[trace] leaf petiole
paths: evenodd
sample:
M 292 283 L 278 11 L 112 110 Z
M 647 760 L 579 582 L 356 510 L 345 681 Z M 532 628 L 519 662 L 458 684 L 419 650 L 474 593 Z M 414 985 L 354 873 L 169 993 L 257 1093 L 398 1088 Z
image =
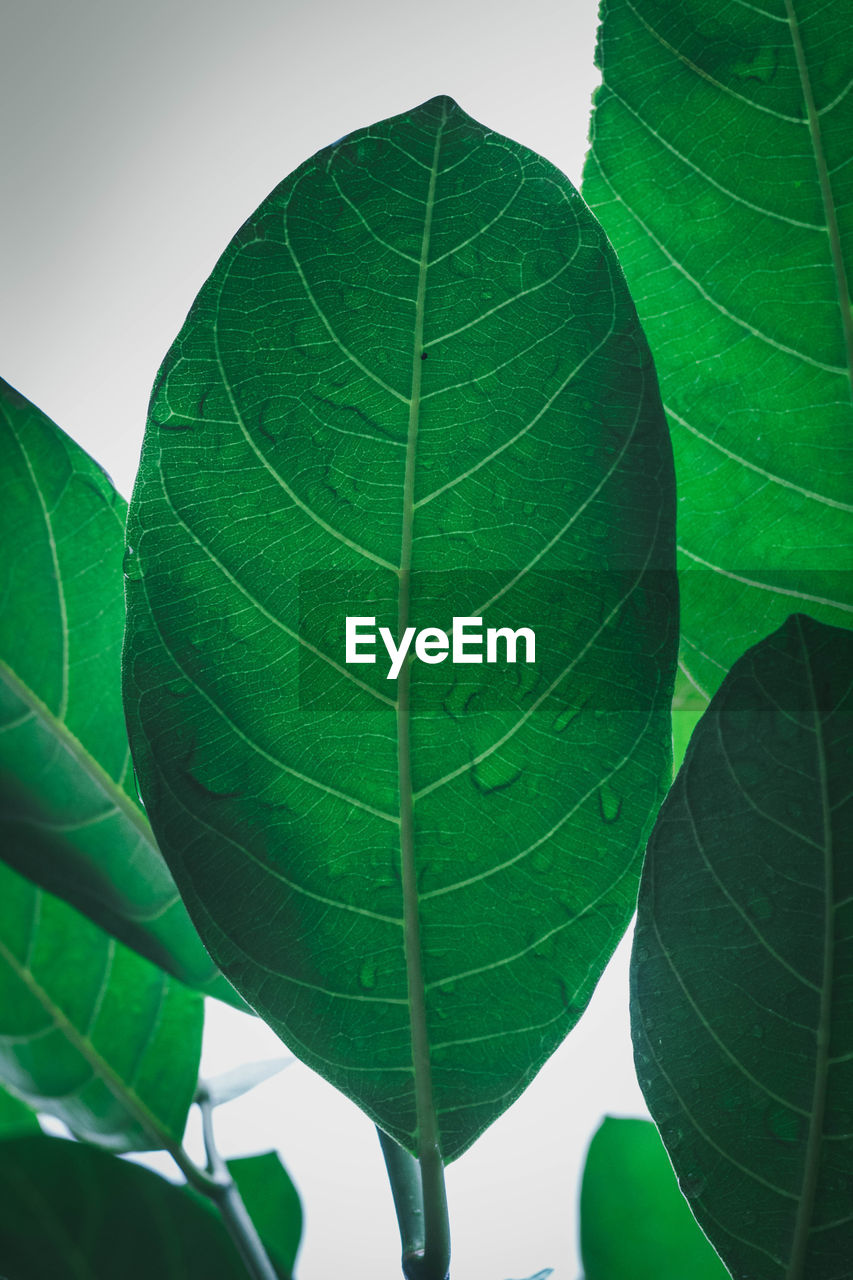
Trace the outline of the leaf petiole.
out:
M 450 1247 L 449 1227 L 442 1161 L 438 1152 L 434 1161 L 418 1161 L 378 1127 L 377 1132 L 385 1161 L 401 1238 L 403 1275 L 406 1280 L 447 1280 L 449 1273 Z

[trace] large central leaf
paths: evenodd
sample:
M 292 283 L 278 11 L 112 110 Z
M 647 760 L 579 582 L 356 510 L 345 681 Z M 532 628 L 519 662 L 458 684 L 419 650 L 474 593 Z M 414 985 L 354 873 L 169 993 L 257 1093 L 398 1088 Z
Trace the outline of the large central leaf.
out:
M 411 1151 L 439 1137 L 445 1159 L 456 1157 L 517 1095 L 578 1018 L 633 909 L 641 842 L 667 776 L 674 635 L 672 460 L 650 356 L 617 265 L 601 231 L 567 180 L 540 157 L 475 123 L 444 97 L 322 150 L 276 189 L 234 238 L 198 299 L 155 384 L 139 478 L 131 506 L 125 689 L 134 754 L 149 816 L 200 932 L 225 973 L 296 1052 L 350 1096 Z M 405 665 L 395 681 L 381 657 L 374 665 L 345 663 L 345 616 L 368 616 L 397 636 L 408 626 L 452 628 L 454 617 L 482 617 L 484 626 L 534 629 L 535 663 Z

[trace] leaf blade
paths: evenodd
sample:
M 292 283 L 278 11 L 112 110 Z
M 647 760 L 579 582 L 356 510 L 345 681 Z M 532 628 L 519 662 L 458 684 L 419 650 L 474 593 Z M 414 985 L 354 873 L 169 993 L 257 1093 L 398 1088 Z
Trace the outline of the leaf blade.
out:
M 0 1093 L 0 1136 L 4 1139 L 28 1132 L 41 1133 L 37 1117 L 30 1107 L 3 1089 Z
M 0 1266 L 17 1280 L 112 1280 L 118 1273 L 130 1280 L 159 1276 L 166 1280 L 197 1280 L 214 1275 L 225 1280 L 244 1280 L 246 1272 L 217 1214 L 201 1197 L 170 1183 L 150 1171 L 87 1145 L 41 1135 L 0 1143 Z
M 410 1152 L 432 1088 L 445 1160 L 457 1157 L 520 1091 L 578 1017 L 631 912 L 640 843 L 667 772 L 673 641 L 672 490 L 669 450 L 647 348 L 609 248 L 569 183 L 537 156 L 478 125 L 447 100 L 439 99 L 328 147 L 283 182 L 235 237 L 195 304 L 155 383 L 128 535 L 139 559 L 129 582 L 124 684 L 134 756 L 150 816 L 197 925 L 224 969 L 295 1052 L 349 1095 Z M 343 661 L 343 615 L 373 614 L 393 632 L 406 617 L 422 627 L 481 612 L 496 626 L 537 616 L 546 660 L 495 671 L 420 667 L 394 689 L 378 666 L 348 668 Z M 523 987 L 537 992 L 535 1015 L 512 994 Z M 413 1088 L 413 1039 L 422 1084 Z
M 791 0 L 768 7 L 730 5 L 724 12 L 702 0 L 672 8 L 653 0 L 610 0 L 603 6 L 597 58 L 605 79 L 595 104 L 583 191 L 616 246 L 656 358 L 673 439 L 679 488 L 679 568 L 683 587 L 681 662 L 700 690 L 710 697 L 736 658 L 799 607 L 831 625 L 850 627 L 853 593 L 843 557 L 850 517 L 851 346 L 849 282 L 853 252 L 848 214 L 852 178 L 844 162 L 853 132 L 853 103 L 847 90 L 850 34 L 839 10 Z
M 203 1020 L 203 999 L 107 935 L 63 901 L 53 897 L 7 867 L 0 864 L 0 1024 L 0 1074 L 10 1090 L 37 1109 L 51 1112 L 86 1140 L 117 1150 L 179 1147 L 187 1115 L 195 1091 Z
M 242 1200 L 279 1275 L 288 1280 L 293 1270 L 302 1236 L 303 1218 L 300 1198 L 278 1154 L 271 1151 L 256 1155 L 232 1159 L 227 1162 L 227 1167 L 237 1185 Z
M 128 945 L 180 977 L 224 999 L 236 1000 L 197 938 L 137 799 L 121 702 L 120 653 L 124 617 L 122 564 L 126 505 L 100 467 L 37 408 L 0 379 L 0 445 L 3 474 L 0 532 L 5 550 L 0 588 L 0 776 L 4 859 L 17 870 L 66 899 Z M 34 638 L 30 624 L 34 616 L 41 622 Z
M 580 1213 L 581 1255 L 587 1280 L 680 1280 L 688 1275 L 693 1280 L 727 1280 L 729 1274 L 700 1229 L 678 1187 L 673 1171 L 654 1125 L 650 1121 L 606 1117 L 596 1131 L 587 1154 L 581 1186 Z
M 632 966 L 632 1021 L 638 1077 L 695 1215 L 735 1275 L 747 1270 L 759 1277 L 829 1277 L 837 1274 L 853 1243 L 841 1171 L 850 1164 L 850 1025 L 845 972 L 849 950 L 849 801 L 845 772 L 850 733 L 849 686 L 851 638 L 848 632 L 797 615 L 737 663 L 695 731 L 684 766 L 661 812 L 647 852 Z M 737 975 L 749 973 L 748 990 Z

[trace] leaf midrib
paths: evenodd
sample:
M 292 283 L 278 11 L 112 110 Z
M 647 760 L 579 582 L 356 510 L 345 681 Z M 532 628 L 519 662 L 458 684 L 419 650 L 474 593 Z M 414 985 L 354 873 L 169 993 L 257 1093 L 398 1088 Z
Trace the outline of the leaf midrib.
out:
M 52 519 L 27 450 L 8 417 L 7 423 L 11 436 L 18 448 L 30 478 L 35 495 L 42 513 L 53 570 L 53 575 L 60 621 L 61 653 L 61 679 L 59 705 L 57 716 L 58 722 L 63 723 L 68 709 L 70 655 L 69 654 L 69 628 L 67 606 Z
M 833 270 L 835 277 L 852 397 L 853 393 L 853 315 L 833 191 L 824 153 L 820 125 L 793 0 L 784 0 L 802 90 L 807 112 L 808 125 L 824 210 Z
M 786 1280 L 806 1280 L 806 1256 L 813 1223 L 819 1176 L 828 1085 L 830 1034 L 831 1030 L 835 949 L 834 925 L 835 897 L 831 811 L 829 800 L 825 744 L 811 661 L 800 618 L 797 615 L 797 626 L 813 715 L 824 840 L 823 849 L 824 893 L 823 964 L 816 1043 L 815 1077 L 804 1165 L 802 1189 L 798 1206 Z
M 168 1151 L 182 1167 L 184 1162 L 178 1160 L 178 1144 L 162 1127 L 153 1113 L 134 1090 L 128 1086 L 104 1057 L 95 1049 L 94 1045 L 71 1021 L 65 1013 L 54 1001 L 29 968 L 0 940 L 0 958 L 5 961 L 50 1017 L 56 1029 L 60 1031 L 91 1069 L 94 1076 L 100 1079 L 152 1140 L 160 1147 Z M 41 899 L 41 891 L 36 888 L 35 892 Z
M 423 1176 L 426 1171 L 425 1161 L 432 1163 L 440 1151 L 437 1118 L 434 1104 L 420 930 L 420 910 L 414 842 L 414 793 L 411 774 L 410 661 L 406 661 L 398 677 L 397 718 L 400 843 L 404 928 L 404 948 L 408 990 L 418 1148 Z M 419 264 L 412 353 L 412 393 L 410 398 L 402 513 L 398 608 L 398 638 L 403 636 L 408 625 L 410 606 L 410 580 L 413 542 L 415 474 L 419 420 L 426 288 L 431 230 L 441 141 L 446 115 L 444 108 L 436 132 L 425 210 L 424 226 Z
M 4 681 L 18 699 L 24 703 L 103 794 L 111 806 L 130 822 L 160 859 L 160 854 L 147 819 L 141 810 L 72 732 L 65 721 L 58 718 L 37 695 L 4 661 L 0 658 L 0 680 Z

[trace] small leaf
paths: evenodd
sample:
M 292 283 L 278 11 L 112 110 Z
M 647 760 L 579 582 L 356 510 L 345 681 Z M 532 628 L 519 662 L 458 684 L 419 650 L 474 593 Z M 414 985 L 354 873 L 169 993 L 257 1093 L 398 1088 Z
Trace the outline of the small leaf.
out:
M 34 1111 L 24 1103 L 4 1090 L 0 1089 L 0 1138 L 4 1139 L 28 1132 L 40 1133 L 41 1131 L 37 1117 Z
M 632 964 L 632 1027 L 638 1078 L 692 1211 L 734 1276 L 766 1280 L 832 1280 L 848 1273 L 853 1251 L 853 1015 L 850 982 L 853 929 L 853 795 L 851 791 L 853 634 L 797 614 L 735 664 L 694 732 L 685 762 L 664 805 L 650 840 L 642 881 Z
M 245 1206 L 277 1271 L 283 1280 L 288 1280 L 293 1270 L 302 1234 L 302 1209 L 299 1196 L 277 1153 L 271 1151 L 259 1155 L 229 1160 L 227 1166 L 237 1186 Z
M 654 1125 L 650 1121 L 606 1117 L 591 1141 L 584 1169 L 580 1203 L 580 1240 L 586 1280 L 728 1280 L 728 1273 L 697 1224 L 683 1195 Z
M 34 1107 L 57 1116 L 82 1138 L 116 1150 L 170 1147 L 180 1143 L 196 1084 L 203 1019 L 203 999 L 109 936 L 69 906 L 0 863 L 0 1080 Z
M 244 1064 L 203 1082 L 203 1087 L 213 1107 L 218 1107 L 243 1095 L 277 1074 L 293 1062 L 293 1058 L 278 1057 Z
M 41 1135 L 0 1142 L 0 1273 L 14 1280 L 147 1280 L 246 1280 L 246 1270 L 216 1212 L 202 1198 L 144 1168 L 83 1144 Z
M 0 856 L 14 868 L 83 911 L 114 936 L 190 984 L 244 1007 L 208 957 L 189 919 L 137 799 L 121 700 L 120 653 L 124 621 L 123 553 L 126 505 L 103 470 L 47 417 L 0 378 L 0 640 Z
M 198 928 L 223 971 L 294 1052 L 357 1102 L 400 1145 L 456 1158 L 515 1099 L 578 1019 L 632 912 L 642 844 L 670 775 L 670 709 L 676 633 L 671 452 L 648 350 L 611 249 L 570 182 L 542 158 L 470 119 L 448 98 L 438 98 L 321 150 L 273 191 L 235 237 L 202 290 L 156 381 L 128 527 L 139 568 L 129 585 L 124 687 L 134 755 L 148 814 Z M 395 682 L 385 664 L 345 665 L 345 616 L 376 615 L 378 625 L 453 628 L 453 618 L 485 615 L 483 627 L 531 627 L 536 636 L 535 662 L 404 664 Z
M 829 625 L 853 626 L 853 578 L 843 554 L 850 541 L 853 348 L 853 245 L 848 213 L 853 203 L 853 93 L 849 92 L 853 31 L 849 5 L 803 0 L 719 4 L 719 0 L 603 0 L 597 55 L 604 83 L 596 94 L 582 191 L 619 255 L 655 358 L 672 434 L 678 482 L 678 529 L 682 608 L 681 663 L 708 697 L 744 650 L 778 627 L 793 608 L 803 608 Z

